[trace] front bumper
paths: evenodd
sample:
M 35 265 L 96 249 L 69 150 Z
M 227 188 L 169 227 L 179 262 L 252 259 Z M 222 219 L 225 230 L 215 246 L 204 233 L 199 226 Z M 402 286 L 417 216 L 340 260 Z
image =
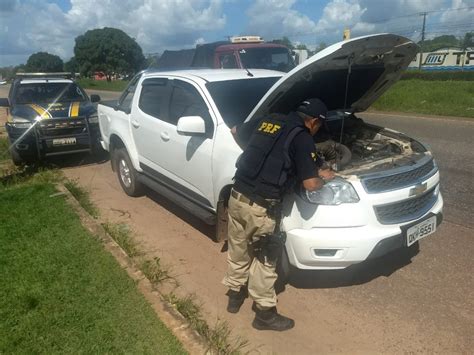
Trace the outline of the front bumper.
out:
M 47 122 L 38 123 L 30 129 L 21 128 L 17 128 L 7 123 L 6 128 L 9 138 L 19 156 L 28 161 L 37 160 L 50 156 L 84 152 L 91 152 L 94 145 L 98 144 L 100 133 L 98 124 L 90 124 L 83 118 L 82 125 L 78 124 L 74 126 L 69 125 L 72 120 L 60 120 L 54 119 Z M 70 138 L 73 138 L 74 143 L 70 144 L 57 144 L 57 142 L 62 140 L 66 141 Z
M 331 228 L 294 229 L 287 231 L 286 247 L 290 264 L 300 269 L 341 269 L 366 260 L 384 255 L 391 251 L 405 247 L 403 227 L 416 221 L 411 221 L 403 224 L 393 225 L 371 224 L 355 227 Z M 442 218 L 443 200 L 441 193 L 438 193 L 437 201 L 430 210 L 417 220 L 421 220 L 432 214 L 437 215 L 437 224 L 441 223 Z

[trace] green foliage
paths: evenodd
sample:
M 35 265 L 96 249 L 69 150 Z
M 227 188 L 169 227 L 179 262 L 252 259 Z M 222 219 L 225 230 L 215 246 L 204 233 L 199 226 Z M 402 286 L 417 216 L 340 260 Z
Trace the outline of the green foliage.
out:
M 128 84 L 128 81 L 124 80 L 104 81 L 106 80 L 96 80 L 85 78 L 77 80 L 77 82 L 82 88 L 87 89 L 101 90 L 114 91 L 123 91 Z
M 99 217 L 99 212 L 97 208 L 90 199 L 89 193 L 81 186 L 75 181 L 69 180 L 64 183 L 64 185 L 70 192 L 79 203 L 90 215 L 96 219 Z
M 474 32 L 469 32 L 467 33 L 466 33 L 464 38 L 462 42 L 462 47 L 463 49 L 470 48 L 474 48 Z
M 409 70 L 404 72 L 400 80 L 406 80 L 413 79 L 443 81 L 447 80 L 456 81 L 474 81 L 474 71 L 425 71 L 413 70 Z
M 0 288 L 0 354 L 185 354 L 184 350 L 178 341 L 157 317 L 150 306 L 138 291 L 135 284 L 109 253 L 105 252 L 102 245 L 82 227 L 79 218 L 51 184 L 36 184 L 0 191 L 0 263 L 1 267 Z
M 124 32 L 118 29 L 105 27 L 106 28 L 90 30 L 75 39 L 74 53 L 82 75 L 89 75 L 96 71 L 103 71 L 109 79 L 113 73 L 120 74 L 133 74 L 143 67 L 145 60 L 141 48 L 134 39 L 130 37 Z
M 377 100 L 370 108 L 382 111 L 406 112 L 413 113 L 422 113 L 432 115 L 439 115 L 469 117 L 474 117 L 474 86 L 472 81 L 430 81 L 415 79 L 399 81 Z
M 285 46 L 290 49 L 294 49 L 294 46 L 288 37 L 284 36 L 283 38 L 279 39 L 275 39 L 271 41 L 271 43 L 280 44 Z
M 79 65 L 75 57 L 72 57 L 69 61 L 64 64 L 64 70 L 68 72 L 75 73 L 79 72 Z
M 201 308 L 196 302 L 195 295 L 191 294 L 183 298 L 178 297 L 175 293 L 171 293 L 165 296 L 165 299 L 175 307 L 178 311 L 189 323 L 192 328 L 205 338 L 210 347 L 211 353 L 231 355 L 236 355 L 249 345 L 249 341 L 239 336 L 235 337 L 231 337 L 231 331 L 227 323 L 219 320 L 211 328 L 202 316 Z
M 127 254 L 128 256 L 133 257 L 137 256 L 142 254 L 139 249 L 137 244 L 133 239 L 129 228 L 127 224 L 122 223 L 118 224 L 108 222 L 102 224 L 103 227 L 107 232 Z
M 31 72 L 59 72 L 63 71 L 63 66 L 64 66 L 63 62 L 59 56 L 50 54 L 46 52 L 38 52 L 31 55 L 28 59 L 26 65 L 26 71 Z

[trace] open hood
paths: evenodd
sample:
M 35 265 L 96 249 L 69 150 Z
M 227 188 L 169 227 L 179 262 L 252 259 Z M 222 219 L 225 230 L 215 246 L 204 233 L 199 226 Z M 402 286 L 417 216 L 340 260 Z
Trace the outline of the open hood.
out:
M 293 69 L 274 84 L 249 115 L 245 121 L 271 113 L 287 113 L 296 109 L 301 102 L 309 98 L 318 98 L 325 102 L 329 110 L 344 110 L 354 112 L 364 111 L 392 85 L 398 80 L 418 51 L 419 47 L 409 39 L 400 36 L 389 34 L 368 35 L 337 43 L 318 53 Z M 348 88 L 346 98 L 346 84 Z

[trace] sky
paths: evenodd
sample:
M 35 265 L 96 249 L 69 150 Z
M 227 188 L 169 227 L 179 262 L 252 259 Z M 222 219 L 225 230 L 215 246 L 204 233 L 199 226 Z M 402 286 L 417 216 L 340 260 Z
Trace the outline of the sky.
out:
M 421 13 L 426 12 L 426 38 L 447 34 L 462 36 L 468 31 L 474 31 L 474 0 L 233 0 L 0 0 L 0 67 L 25 63 L 31 54 L 41 51 L 59 55 L 65 62 L 72 57 L 76 37 L 91 29 L 107 27 L 119 28 L 136 40 L 145 54 L 160 53 L 167 49 L 193 48 L 196 44 L 224 40 L 230 36 L 245 35 L 259 35 L 268 41 L 286 36 L 295 44 L 305 44 L 312 49 L 324 43 L 329 45 L 340 41 L 345 28 L 351 29 L 351 37 L 384 32 L 399 34 L 420 41 L 423 18 Z

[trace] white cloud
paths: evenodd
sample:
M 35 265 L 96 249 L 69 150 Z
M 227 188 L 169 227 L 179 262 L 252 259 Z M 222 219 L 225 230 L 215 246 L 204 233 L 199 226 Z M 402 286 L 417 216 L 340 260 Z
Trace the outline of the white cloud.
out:
M 161 51 L 165 49 L 180 48 L 191 46 L 208 32 L 221 29 L 225 26 L 226 18 L 222 11 L 222 0 L 100 0 L 93 3 L 89 0 L 71 0 L 71 9 L 65 13 L 57 5 L 37 0 L 26 0 L 22 3 L 14 0 L 9 0 L 0 6 L 0 14 L 1 26 L 5 31 L 0 32 L 0 51 L 2 59 L 6 55 L 28 55 L 37 51 L 45 51 L 61 56 L 64 60 L 73 55 L 74 38 L 90 29 L 106 27 L 113 27 L 121 29 L 137 40 L 145 53 Z M 0 66 L 5 65 L 0 61 Z
M 466 32 L 474 30 L 474 0 L 470 1 L 464 0 L 452 0 L 451 7 L 447 10 L 443 12 L 440 18 L 440 29 L 444 29 L 445 31 L 450 32 L 458 36 L 462 36 Z
M 257 34 L 269 39 L 274 38 L 280 38 L 284 36 L 290 37 L 299 34 L 314 33 L 316 26 L 315 22 L 305 15 L 298 12 L 292 8 L 296 1 L 294 0 L 257 0 L 247 11 L 249 22 L 246 34 Z

